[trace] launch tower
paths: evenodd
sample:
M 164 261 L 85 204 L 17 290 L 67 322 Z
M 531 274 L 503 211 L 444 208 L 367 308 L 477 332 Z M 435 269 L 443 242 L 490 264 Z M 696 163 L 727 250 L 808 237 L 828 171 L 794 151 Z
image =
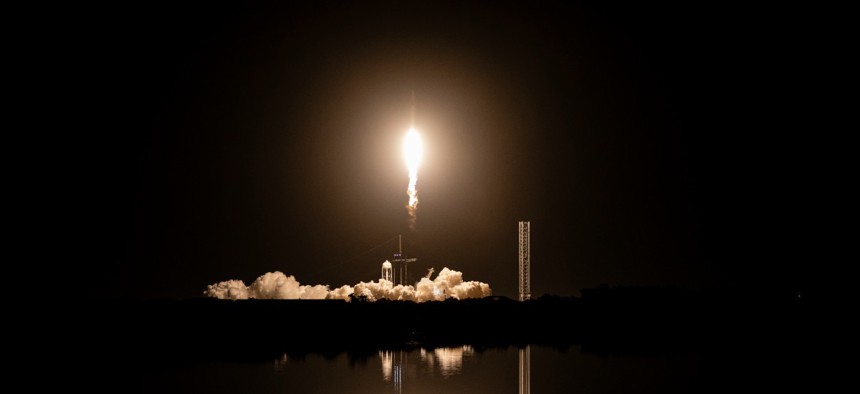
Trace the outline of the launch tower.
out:
M 530 288 L 530 221 L 519 221 L 519 229 L 518 233 L 519 239 L 519 300 L 522 301 L 531 299 Z
M 398 235 L 398 245 L 397 252 L 394 253 L 394 258 L 390 261 L 395 265 L 394 278 L 394 285 L 400 284 L 405 286 L 410 284 L 408 281 L 408 262 L 417 262 L 417 258 L 408 258 L 402 251 L 402 235 Z

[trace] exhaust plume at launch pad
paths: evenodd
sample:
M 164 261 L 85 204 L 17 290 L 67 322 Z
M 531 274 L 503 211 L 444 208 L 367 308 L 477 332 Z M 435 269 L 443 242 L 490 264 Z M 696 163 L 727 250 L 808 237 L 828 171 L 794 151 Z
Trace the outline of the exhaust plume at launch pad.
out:
M 354 286 L 345 285 L 332 289 L 327 285 L 301 285 L 292 274 L 288 276 L 278 271 L 267 273 L 259 277 L 248 287 L 242 280 L 229 280 L 210 285 L 203 293 L 206 297 L 235 300 L 254 298 L 255 299 L 337 299 L 350 300 L 352 295 L 368 301 L 375 301 L 384 299 L 419 302 L 442 301 L 451 298 L 457 299 L 480 298 L 492 295 L 492 290 L 487 283 L 476 281 L 464 281 L 462 272 L 444 268 L 431 280 L 432 272 L 413 285 L 396 285 L 391 281 L 381 277 L 378 281 L 360 282 Z

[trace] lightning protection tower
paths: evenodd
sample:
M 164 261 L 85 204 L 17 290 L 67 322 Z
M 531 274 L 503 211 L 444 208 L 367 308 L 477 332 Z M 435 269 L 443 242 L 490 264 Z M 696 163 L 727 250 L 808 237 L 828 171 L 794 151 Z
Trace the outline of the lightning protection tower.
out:
M 531 296 L 530 291 L 530 221 L 519 221 L 519 229 L 518 233 L 519 239 L 519 301 L 529 300 Z

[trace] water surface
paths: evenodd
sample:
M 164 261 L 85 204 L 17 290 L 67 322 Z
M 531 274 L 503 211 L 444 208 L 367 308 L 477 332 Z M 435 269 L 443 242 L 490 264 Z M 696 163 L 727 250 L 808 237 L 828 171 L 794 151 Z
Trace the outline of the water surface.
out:
M 325 356 L 317 354 L 294 356 L 285 354 L 275 359 L 262 361 L 203 361 L 180 364 L 152 372 L 141 380 L 143 392 L 235 393 L 240 392 L 307 393 L 563 393 L 577 392 L 676 393 L 706 390 L 700 357 L 691 355 L 654 356 L 618 355 L 602 355 L 583 352 L 578 346 L 562 350 L 539 346 L 480 349 L 466 345 L 448 348 L 396 350 L 384 349 L 361 355 L 346 353 Z

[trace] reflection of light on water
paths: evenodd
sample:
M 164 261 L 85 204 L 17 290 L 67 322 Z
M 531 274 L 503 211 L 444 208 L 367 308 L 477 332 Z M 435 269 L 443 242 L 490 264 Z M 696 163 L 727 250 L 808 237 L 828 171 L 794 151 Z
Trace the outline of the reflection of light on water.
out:
M 524 348 L 519 349 L 519 394 L 530 394 L 530 345 L 528 345 Z
M 442 376 L 446 377 L 462 373 L 463 358 L 473 356 L 474 351 L 471 346 L 465 345 L 460 347 L 440 348 L 429 350 L 421 348 L 418 353 L 421 362 L 419 366 L 423 364 L 423 368 L 431 373 L 435 371 L 437 366 Z M 383 379 L 386 382 L 391 382 L 396 393 L 401 393 L 407 377 L 407 373 L 414 378 L 416 371 L 415 366 L 408 372 L 408 360 L 410 353 L 404 350 L 380 350 L 379 354 Z
M 420 359 L 427 365 L 430 370 L 433 370 L 434 366 L 434 359 L 430 353 L 422 347 L 420 350 Z
M 288 362 L 288 357 L 286 353 L 279 358 L 274 360 L 274 367 L 275 371 L 279 371 L 286 367 L 286 366 Z
M 434 350 L 435 357 L 438 362 L 440 370 L 443 376 L 448 376 L 461 373 L 462 369 L 463 357 L 472 355 L 472 348 L 469 346 L 464 346 L 461 348 L 438 348 Z
M 462 373 L 462 368 L 463 358 L 472 356 L 474 352 L 472 346 L 465 345 L 461 347 L 441 348 L 437 348 L 431 353 L 422 349 L 420 355 L 422 360 L 428 367 L 432 371 L 437 363 L 440 371 L 443 376 L 449 376 Z
M 401 350 L 396 352 L 389 350 L 380 350 L 379 355 L 381 360 L 383 379 L 385 382 L 392 381 L 396 392 L 400 393 L 402 391 L 403 379 L 404 377 L 403 372 L 406 366 L 406 353 Z
M 462 374 L 464 359 L 474 356 L 475 352 L 471 346 L 464 345 L 460 347 L 454 347 L 429 349 L 419 348 L 418 352 L 402 350 L 380 350 L 378 354 L 380 359 L 383 381 L 390 383 L 396 393 L 402 393 L 407 379 L 415 379 L 421 370 L 434 376 L 438 366 L 439 373 L 444 377 Z M 286 353 L 273 361 L 275 371 L 281 371 L 286 369 L 288 363 L 303 363 L 302 359 L 290 359 Z M 416 357 L 416 352 L 420 359 L 420 363 L 414 363 L 410 370 L 408 361 L 409 357 Z M 523 377 L 523 348 L 520 352 L 521 361 L 520 382 L 522 391 Z M 526 375 L 526 384 L 528 384 L 528 375 Z M 520 393 L 529 393 L 527 389 Z M 528 367 L 528 361 L 526 361 L 526 371 Z M 529 349 L 525 348 L 526 356 Z
M 379 353 L 381 360 L 383 377 L 384 381 L 390 381 L 392 376 L 393 360 L 392 361 L 393 355 L 393 351 L 379 351 Z
M 394 372 L 394 383 L 395 391 L 399 393 L 400 392 L 402 391 L 402 382 L 403 384 L 402 375 L 402 366 L 397 366 L 395 367 Z

